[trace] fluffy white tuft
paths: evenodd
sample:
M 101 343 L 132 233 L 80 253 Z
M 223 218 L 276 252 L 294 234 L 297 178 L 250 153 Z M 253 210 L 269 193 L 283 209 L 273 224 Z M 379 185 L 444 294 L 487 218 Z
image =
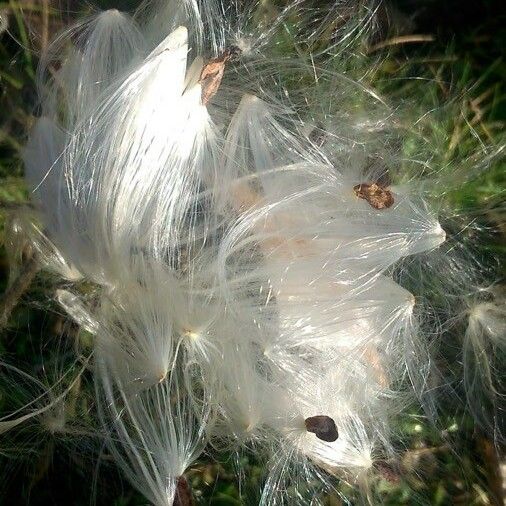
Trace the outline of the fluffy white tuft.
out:
M 298 37 L 311 45 L 327 29 L 340 4 L 306 24 L 302 2 L 293 2 L 275 21 L 264 13 L 258 21 L 249 9 L 211 1 L 146 1 L 133 18 L 117 11 L 102 12 L 59 37 L 43 61 L 38 77 L 43 114 L 36 122 L 24 154 L 26 173 L 43 226 L 31 234 L 46 266 L 74 285 L 57 291 L 57 302 L 92 338 L 97 411 L 109 451 L 130 482 L 155 506 L 172 506 L 182 475 L 206 447 L 253 450 L 272 464 L 260 504 L 306 504 L 314 489 L 333 488 L 335 475 L 360 486 L 385 460 L 394 459 L 395 417 L 416 401 L 433 420 L 437 415 L 437 390 L 441 379 L 432 352 L 433 328 L 421 300 L 429 295 L 402 286 L 395 270 L 405 261 L 438 248 L 447 239 L 434 205 L 425 197 L 425 182 L 401 168 L 417 166 L 417 160 L 406 161 L 392 145 L 400 135 L 394 112 L 378 94 L 346 73 L 346 64 L 356 59 L 353 49 L 374 25 L 375 6 L 366 2 L 365 12 L 355 12 L 337 33 L 339 41 L 318 52 L 319 67 L 288 47 L 289 57 L 280 57 L 271 41 L 294 11 L 304 19 Z M 487 352 L 503 348 L 505 304 L 495 301 L 472 304 L 463 348 L 470 404 L 478 420 L 488 423 L 474 400 L 499 401 Z M 51 74 L 48 69 L 56 60 L 60 67 Z

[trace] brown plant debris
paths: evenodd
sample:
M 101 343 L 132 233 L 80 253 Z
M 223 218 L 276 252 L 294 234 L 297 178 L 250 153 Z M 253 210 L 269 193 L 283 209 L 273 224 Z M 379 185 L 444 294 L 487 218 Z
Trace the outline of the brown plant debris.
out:
M 323 441 L 328 442 L 332 442 L 338 440 L 338 431 L 336 425 L 334 421 L 331 417 L 324 415 L 316 415 L 318 416 L 309 417 L 305 419 L 305 426 L 307 431 L 315 434 L 317 438 Z
M 233 46 L 223 52 L 219 57 L 211 59 L 203 68 L 201 72 L 199 81 L 202 86 L 202 91 L 201 100 L 203 105 L 207 105 L 210 100 L 217 92 L 220 86 L 224 73 L 226 63 L 240 55 L 241 51 L 238 47 Z
M 401 480 L 401 475 L 399 465 L 397 464 L 382 460 L 374 462 L 374 467 L 382 478 L 392 484 L 398 485 Z
M 394 199 L 392 193 L 382 185 L 376 182 L 372 183 L 362 183 L 354 186 L 353 189 L 356 196 L 367 201 L 374 209 L 383 209 L 391 207 L 394 203 Z

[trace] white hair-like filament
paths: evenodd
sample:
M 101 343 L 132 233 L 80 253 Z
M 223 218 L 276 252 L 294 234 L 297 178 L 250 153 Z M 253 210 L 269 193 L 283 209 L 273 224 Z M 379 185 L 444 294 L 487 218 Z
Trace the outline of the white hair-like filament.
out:
M 478 423 L 485 429 L 491 430 L 497 443 L 503 441 L 504 435 L 502 428 L 504 424 L 504 394 L 501 388 L 500 360 L 505 351 L 506 327 L 506 307 L 503 294 L 496 292 L 496 296 L 487 301 L 478 301 L 469 306 L 467 327 L 464 335 L 463 350 L 464 384 L 469 406 Z
M 208 414 L 205 405 L 197 414 L 194 409 L 195 405 L 185 392 L 181 366 L 173 367 L 170 376 L 164 381 L 133 394 L 122 376 L 117 376 L 115 371 L 110 369 L 105 359 L 105 355 L 101 354 L 97 360 L 96 381 L 99 416 L 107 432 L 107 445 L 116 462 L 133 485 L 155 506 L 172 506 L 176 492 L 178 478 L 182 476 L 188 466 L 198 457 L 204 446 L 205 428 Z
M 41 63 L 38 80 L 42 108 L 24 152 L 27 180 L 33 193 L 42 224 L 30 224 L 30 234 L 45 266 L 72 285 L 58 288 L 56 299 L 68 315 L 91 336 L 98 417 L 108 450 L 129 481 L 155 506 L 172 506 L 182 476 L 205 448 L 254 451 L 272 467 L 260 499 L 261 505 L 310 504 L 313 490 L 333 489 L 336 475 L 360 487 L 380 462 L 396 456 L 394 418 L 415 401 L 432 421 L 437 415 L 437 390 L 441 379 L 431 352 L 431 338 L 425 326 L 424 294 L 404 284 L 395 269 L 407 259 L 437 249 L 447 238 L 420 179 L 402 173 L 403 158 L 388 144 L 398 133 L 394 109 L 344 67 L 355 48 L 375 22 L 374 2 L 360 2 L 361 16 L 346 19 L 337 42 L 317 53 L 318 65 L 298 54 L 297 36 L 311 46 L 341 8 L 357 14 L 350 2 L 339 2 L 329 11 L 302 8 L 303 2 L 293 2 L 264 30 L 269 18 L 254 18 L 255 5 L 226 5 L 214 0 L 145 1 L 132 17 L 114 10 L 96 15 L 59 36 Z M 470 307 L 463 348 L 466 384 L 472 412 L 486 427 L 487 417 L 474 400 L 485 396 L 494 407 L 501 397 L 494 384 L 489 351 L 503 350 L 504 310 L 502 302 L 480 301 Z M 273 35 L 295 11 L 301 16 L 289 57 L 276 57 Z M 0 420 L 0 431 L 25 421 Z

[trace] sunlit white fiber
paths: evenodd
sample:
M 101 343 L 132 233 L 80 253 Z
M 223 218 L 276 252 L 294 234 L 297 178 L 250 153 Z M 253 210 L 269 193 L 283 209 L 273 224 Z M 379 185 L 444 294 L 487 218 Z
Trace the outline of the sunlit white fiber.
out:
M 0 417 L 0 435 L 29 423 L 37 423 L 42 429 L 51 433 L 66 432 L 66 417 L 67 403 L 73 389 L 78 388 L 82 374 L 89 361 L 89 357 L 84 360 L 84 366 L 75 362 L 66 368 L 60 363 L 55 364 L 62 370 L 51 371 L 51 375 L 45 372 L 42 380 L 27 372 L 5 362 L 0 363 L 0 370 L 2 370 L 2 381 L 16 383 L 20 390 L 26 397 L 23 404 L 19 408 L 5 416 Z M 12 385 L 7 390 L 10 395 Z M 16 380 L 12 380 L 9 376 L 14 376 Z
M 111 369 L 106 360 L 106 352 L 101 352 L 97 358 L 97 393 L 99 404 L 99 414 L 105 429 L 109 431 L 107 438 L 108 447 L 116 462 L 133 485 L 155 506 L 172 506 L 178 479 L 203 449 L 206 422 L 208 415 L 208 403 L 202 405 L 200 412 L 195 413 L 195 405 L 185 392 L 181 366 L 173 367 L 170 375 L 167 379 L 137 393 L 132 393 L 129 384 L 125 384 L 123 374 L 117 375 L 115 369 Z
M 290 2 L 285 8 L 275 12 L 255 0 L 241 3 L 236 1 L 226 2 L 211 0 L 204 2 L 193 0 L 145 0 L 136 11 L 135 18 L 139 20 L 145 39 L 152 45 L 156 45 L 169 33 L 179 25 L 191 26 L 190 47 L 192 51 L 208 50 L 212 56 L 217 56 L 231 45 L 239 47 L 246 57 L 259 54 L 260 50 L 273 51 L 272 42 L 275 34 L 283 30 L 283 24 L 293 13 L 305 14 L 300 8 L 301 1 Z M 316 16 L 316 9 L 309 13 L 305 13 L 307 17 Z M 261 80 L 264 75 L 256 77 Z
M 91 334 L 96 335 L 99 330 L 99 325 L 91 313 L 90 309 L 84 304 L 76 294 L 64 289 L 58 289 L 56 292 L 56 299 L 69 316 L 82 328 Z
M 496 290 L 496 294 L 487 301 L 477 302 L 469 306 L 467 328 L 464 335 L 463 351 L 464 381 L 468 403 L 475 417 L 482 426 L 493 431 L 494 437 L 497 441 L 503 440 L 504 436 L 502 429 L 504 425 L 504 394 L 501 385 L 500 361 L 506 350 L 506 306 L 503 294 Z
M 35 245 L 39 244 L 44 251 L 43 257 L 47 266 L 52 267 L 66 277 L 72 279 L 77 279 L 82 276 L 75 265 L 85 265 L 91 255 L 90 246 L 71 234 L 71 218 L 73 210 L 69 198 L 62 188 L 63 168 L 63 152 L 65 144 L 65 134 L 52 120 L 46 117 L 41 117 L 36 122 L 29 141 L 24 152 L 25 174 L 29 184 L 34 190 L 34 199 L 42 214 L 46 233 L 40 232 L 33 234 Z M 73 255 L 69 249 L 77 242 L 75 246 L 79 252 Z
M 134 62 L 139 60 L 144 51 L 141 35 L 129 16 L 113 9 L 95 16 L 69 29 L 56 39 L 42 60 L 38 72 L 38 84 L 43 116 L 37 120 L 29 142 L 25 149 L 24 156 L 27 179 L 43 215 L 43 222 L 50 240 L 55 243 L 66 263 L 74 271 L 78 269 L 89 276 L 90 271 L 97 277 L 102 277 L 95 273 L 97 266 L 93 264 L 96 257 L 94 239 L 102 243 L 104 238 L 90 236 L 91 226 L 82 234 L 73 234 L 76 223 L 92 219 L 82 211 L 73 199 L 69 177 L 74 172 L 84 168 L 69 167 L 65 162 L 69 155 L 69 143 L 74 137 L 74 128 L 86 119 L 103 98 L 103 94 L 107 88 L 117 86 L 124 71 Z
M 97 336 L 98 351 L 116 376 L 121 379 L 123 387 L 144 388 L 163 381 L 171 369 L 177 353 L 186 354 L 186 360 L 195 362 L 201 367 L 205 367 L 207 363 L 211 363 L 217 346 L 225 338 L 221 335 L 213 336 L 213 322 L 221 316 L 221 309 L 208 294 L 196 294 L 192 287 L 181 282 L 167 269 L 155 264 L 132 270 L 132 276 L 124 276 L 124 281 L 103 298 L 97 317 L 101 324 L 100 331 Z
M 324 400 L 323 395 L 318 395 L 301 403 L 301 398 L 291 398 L 292 403 L 299 412 L 283 429 L 284 440 L 280 445 L 269 463 L 269 475 L 263 488 L 260 504 L 267 505 L 297 504 L 301 506 L 310 502 L 312 498 L 317 501 L 318 492 L 323 493 L 333 489 L 331 476 L 336 475 L 356 487 L 373 467 L 376 454 L 380 455 L 379 447 L 375 452 L 375 437 L 367 433 L 366 426 L 356 414 L 346 406 L 346 401 L 332 389 L 331 396 Z M 304 418 L 323 414 L 332 415 L 339 429 L 339 438 L 333 442 L 322 441 L 314 434 L 306 431 Z M 289 492 L 293 486 L 297 489 L 297 493 Z
M 74 228 L 88 230 L 93 227 L 91 235 L 100 239 L 97 245 L 102 249 L 97 258 L 128 258 L 134 248 L 141 254 L 146 247 L 162 252 L 166 243 L 174 244 L 174 236 L 178 237 L 188 209 L 195 204 L 193 197 L 199 182 L 198 175 L 200 151 L 199 134 L 203 135 L 207 124 L 207 115 L 200 103 L 200 90 L 198 84 L 185 92 L 186 53 L 186 29 L 182 27 L 171 34 L 97 111 L 88 122 L 76 131 L 65 157 L 70 173 L 69 193 L 79 212 L 75 219 Z M 180 191 L 189 198 L 187 204 L 171 198 L 171 193 Z M 154 194 L 150 191 L 154 188 L 159 190 Z
M 391 188 L 394 204 L 388 209 L 375 210 L 364 200 L 356 197 L 353 188 L 363 181 L 359 173 L 350 174 L 348 168 L 336 168 L 316 162 L 318 154 L 309 146 L 305 149 L 281 124 L 277 123 L 265 104 L 254 98 L 246 97 L 241 103 L 229 129 L 225 154 L 229 170 L 234 170 L 236 162 L 249 176 L 232 184 L 231 197 L 236 208 L 250 210 L 243 213 L 236 226 L 227 237 L 223 247 L 225 255 L 235 255 L 242 248 L 250 250 L 252 244 L 260 244 L 265 254 L 271 256 L 310 258 L 315 255 L 321 255 L 325 262 L 338 262 L 339 270 L 360 268 L 366 271 L 382 270 L 404 256 L 435 247 L 445 240 L 445 234 L 435 217 L 431 215 L 425 203 L 416 197 L 411 197 L 402 189 Z M 259 193 L 251 184 L 263 187 Z
M 345 405 L 341 405 L 340 417 L 333 413 L 332 414 L 340 429 L 339 439 L 332 443 L 321 441 L 313 434 L 307 432 L 303 426 L 301 427 L 295 444 L 299 450 L 316 463 L 323 467 L 353 469 L 360 473 L 360 469 L 368 469 L 373 465 L 372 445 L 363 425 L 356 417 L 346 411 Z M 314 414 L 315 410 L 305 408 L 306 413 Z M 316 412 L 321 413 L 321 409 Z
M 22 263 L 27 254 L 35 255 L 40 263 L 49 271 L 62 277 L 63 279 L 75 282 L 81 279 L 82 275 L 71 265 L 66 260 L 60 252 L 41 229 L 37 219 L 36 213 L 30 209 L 23 209 L 23 210 L 11 215 L 5 223 L 6 237 L 4 244 L 5 249 L 10 262 L 10 272 L 12 279 L 19 275 Z
M 147 42 L 153 47 L 157 45 L 172 31 L 180 25 L 193 27 L 190 34 L 190 46 L 193 51 L 200 52 L 205 43 L 210 43 L 214 52 L 218 51 L 218 45 L 222 50 L 223 32 L 221 26 L 221 10 L 218 2 L 212 0 L 205 2 L 199 2 L 195 0 L 145 0 L 137 10 L 136 15 L 140 22 L 142 31 Z
M 219 403 L 219 418 L 215 429 L 218 436 L 226 440 L 235 440 L 235 444 L 260 442 L 265 444 L 270 429 L 272 433 L 272 428 L 278 418 L 283 415 L 287 408 L 287 401 L 278 387 L 261 374 L 266 372 L 254 368 L 255 351 L 246 343 L 229 346 L 224 350 L 221 375 L 223 392 L 218 396 Z
M 110 96 L 104 95 L 103 100 L 87 110 L 69 138 L 53 120 L 44 117 L 39 120 L 25 154 L 28 178 L 41 201 L 48 231 L 69 262 L 75 264 L 83 273 L 102 283 L 108 283 L 117 273 L 118 260 L 128 263 L 132 251 L 143 252 L 147 249 L 160 255 L 168 251 L 173 254 L 182 242 L 198 235 L 197 228 L 210 226 L 204 221 L 196 225 L 192 217 L 199 203 L 198 191 L 202 181 L 212 179 L 214 171 L 211 125 L 205 108 L 201 103 L 201 88 L 197 82 L 201 64 L 198 58 L 186 77 L 187 30 L 181 26 L 170 35 L 120 84 L 112 85 Z M 49 202 L 58 204 L 46 210 Z M 186 196 L 185 201 L 174 196 Z
M 63 124 L 68 130 L 89 114 L 90 110 L 98 104 L 107 88 L 117 83 L 121 76 L 134 62 L 138 61 L 145 51 L 143 39 L 136 25 L 129 15 L 114 9 L 97 14 L 77 24 L 61 34 L 51 45 L 48 51 L 43 57 L 38 69 L 37 82 L 42 99 L 43 114 Z
M 275 292 L 280 321 L 278 339 L 282 341 L 284 346 L 306 345 L 320 350 L 336 348 L 353 350 L 370 342 L 381 342 L 398 317 L 402 317 L 403 313 L 410 311 L 414 303 L 413 296 L 385 276 L 379 276 L 369 280 L 361 280 L 360 273 L 350 272 L 350 281 L 345 281 L 341 278 L 328 276 L 325 281 L 322 276 L 303 275 L 294 269 L 287 269 Z

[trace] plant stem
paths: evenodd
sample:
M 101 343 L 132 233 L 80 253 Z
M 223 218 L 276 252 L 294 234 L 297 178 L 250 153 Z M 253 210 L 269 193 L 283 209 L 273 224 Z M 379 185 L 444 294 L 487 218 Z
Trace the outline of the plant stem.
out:
M 0 301 L 0 331 L 2 331 L 7 324 L 10 316 L 13 310 L 19 302 L 20 299 L 30 286 L 40 267 L 39 263 L 35 255 L 32 255 L 24 265 L 20 273 L 10 286 L 8 287 Z

